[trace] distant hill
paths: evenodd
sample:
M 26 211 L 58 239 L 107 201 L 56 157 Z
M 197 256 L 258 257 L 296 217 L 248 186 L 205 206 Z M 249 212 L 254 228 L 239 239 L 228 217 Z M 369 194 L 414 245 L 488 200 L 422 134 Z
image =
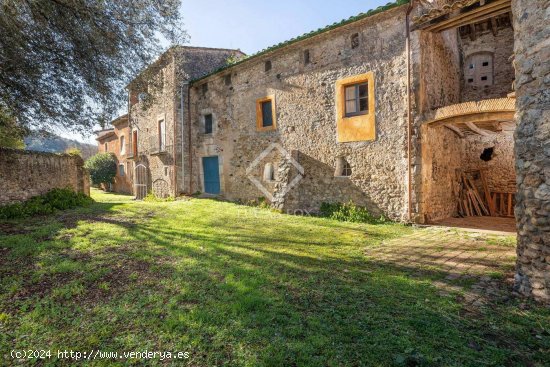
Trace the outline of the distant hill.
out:
M 52 133 L 44 132 L 34 132 L 24 139 L 25 147 L 26 149 L 31 150 L 48 152 L 61 153 L 65 151 L 66 149 L 74 147 L 78 148 L 81 152 L 84 160 L 97 153 L 98 149 L 96 145 L 89 144 L 61 137 Z

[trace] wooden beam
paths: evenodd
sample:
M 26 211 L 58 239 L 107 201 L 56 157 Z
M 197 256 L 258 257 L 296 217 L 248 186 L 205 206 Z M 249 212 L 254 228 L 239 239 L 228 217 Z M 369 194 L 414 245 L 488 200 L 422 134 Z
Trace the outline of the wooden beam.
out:
M 490 23 L 493 35 L 494 36 L 496 37 L 498 34 L 498 29 L 496 19 L 497 18 L 493 17 L 490 19 Z
M 483 136 L 493 136 L 494 134 L 494 133 L 484 129 L 479 128 L 474 122 L 465 122 L 466 126 L 476 133 Z
M 464 134 L 462 132 L 457 126 L 450 124 L 445 124 L 444 126 L 452 131 L 457 134 L 460 138 L 464 138 Z
M 455 28 L 467 24 L 478 21 L 489 14 L 496 13 L 506 9 L 504 13 L 509 12 L 511 8 L 511 0 L 498 0 L 493 2 L 471 10 L 454 17 L 439 22 L 434 24 L 428 25 L 425 29 L 430 31 L 437 32 L 451 28 Z
M 496 121 L 513 121 L 515 112 L 513 111 L 493 111 L 491 112 L 479 112 L 473 113 L 463 114 L 456 116 L 452 116 L 443 118 L 438 120 L 433 120 L 426 123 L 433 127 L 449 124 L 465 124 L 469 122 Z

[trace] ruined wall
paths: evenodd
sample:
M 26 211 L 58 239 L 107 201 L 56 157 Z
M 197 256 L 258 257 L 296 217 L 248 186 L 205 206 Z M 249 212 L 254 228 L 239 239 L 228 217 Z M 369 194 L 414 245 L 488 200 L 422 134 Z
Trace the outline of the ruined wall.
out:
M 512 92 L 512 86 L 514 79 L 514 71 L 511 58 L 513 56 L 514 32 L 506 17 L 498 19 L 499 25 L 495 23 L 496 33 L 489 27 L 487 22 L 476 25 L 477 33 L 474 39 L 468 34 L 460 36 L 460 45 L 464 66 L 461 71 L 461 101 L 463 102 L 484 99 L 506 97 L 508 93 Z M 467 58 L 471 55 L 480 52 L 488 52 L 492 54 L 493 62 L 493 84 L 489 86 L 478 87 L 472 86 L 467 81 L 464 75 Z
M 516 143 L 516 157 L 517 189 L 515 213 L 518 229 L 518 234 L 516 286 L 520 293 L 533 296 L 542 301 L 550 301 L 550 62 L 550 28 L 547 21 L 550 16 L 550 3 L 546 0 L 512 0 L 515 36 L 514 44 L 516 76 L 516 116 L 518 124 L 515 135 Z
M 452 131 L 444 127 L 433 127 L 423 126 L 422 131 L 422 173 L 423 177 L 422 186 L 422 199 L 421 206 L 426 221 L 433 221 L 450 217 L 456 212 L 456 200 L 458 188 L 458 175 L 461 171 L 461 167 L 464 152 L 462 139 Z
M 403 219 L 406 212 L 406 97 L 405 7 L 400 7 L 324 33 L 241 64 L 203 80 L 193 86 L 191 104 L 193 120 L 194 162 L 200 167 L 202 156 L 218 155 L 221 162 L 222 190 L 224 196 L 232 200 L 252 200 L 264 195 L 247 177 L 246 170 L 258 155 L 272 143 L 280 143 L 283 148 L 297 155 L 297 161 L 304 166 L 304 178 L 287 196 L 283 207 L 289 209 L 317 209 L 323 201 L 354 201 L 358 204 L 368 206 L 374 213 L 387 215 L 394 219 Z M 371 142 L 337 143 L 335 104 L 335 85 L 337 80 L 371 71 L 375 73 L 376 139 Z M 256 132 L 256 100 L 269 95 L 275 97 L 277 130 Z M 345 157 L 352 166 L 352 177 L 334 177 L 337 157 Z M 202 129 L 203 115 L 212 112 L 216 128 L 211 136 L 205 136 Z M 359 33 L 359 47 L 351 48 L 350 35 Z M 197 174 L 193 187 L 202 187 L 201 176 Z M 304 63 L 304 50 L 309 50 L 310 63 Z M 272 69 L 265 71 L 265 61 L 271 61 Z M 208 83 L 208 92 L 201 93 L 203 83 Z M 231 84 L 225 84 L 227 74 L 231 74 Z M 269 162 L 265 158 L 261 163 L 262 167 Z M 274 166 L 280 166 L 280 161 L 273 161 Z
M 45 193 L 55 188 L 64 188 L 69 187 L 76 191 L 89 195 L 89 175 L 83 167 L 83 161 L 81 157 L 71 155 L 19 150 L 0 148 L 0 201 L 0 205 L 4 205 L 25 200 Z
M 428 120 L 433 109 L 454 104 L 460 102 L 460 55 L 458 45 L 458 36 L 456 30 L 449 30 L 441 33 L 434 33 L 423 31 L 416 31 L 411 34 L 412 91 L 413 95 L 412 106 L 413 129 L 411 138 L 412 174 L 412 200 L 413 221 L 423 223 L 431 216 L 431 220 L 447 216 L 454 210 L 454 206 L 447 201 L 453 193 L 443 189 L 451 184 L 447 181 L 454 177 L 454 162 L 447 162 L 446 169 L 443 161 L 449 160 L 444 156 L 440 156 L 440 152 L 446 151 L 452 157 L 459 154 L 453 151 L 455 145 L 450 143 L 456 139 L 448 129 L 431 129 L 421 126 Z M 440 178 L 444 176 L 444 171 L 448 174 L 440 185 Z M 434 196 L 435 202 L 431 202 L 430 195 Z
M 495 192 L 516 193 L 516 181 L 514 155 L 514 148 L 513 131 L 504 131 L 489 137 L 474 135 L 469 135 L 462 140 L 462 148 L 463 152 L 462 159 L 462 165 L 464 170 L 483 170 L 487 179 L 489 190 Z M 480 156 L 485 148 L 490 148 L 494 146 L 494 152 L 491 160 L 487 161 L 482 160 Z

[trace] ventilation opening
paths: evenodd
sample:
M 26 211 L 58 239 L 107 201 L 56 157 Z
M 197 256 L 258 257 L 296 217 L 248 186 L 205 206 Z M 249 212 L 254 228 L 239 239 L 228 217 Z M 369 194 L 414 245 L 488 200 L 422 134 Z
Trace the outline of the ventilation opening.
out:
M 353 33 L 351 37 L 351 48 L 354 49 L 358 47 L 359 45 L 359 34 L 357 33 Z
M 304 58 L 304 65 L 308 65 L 310 62 L 310 51 L 308 50 L 304 50 L 303 56 Z
M 227 74 L 224 78 L 226 87 L 227 86 L 230 86 L 232 83 L 232 78 L 231 74 Z
M 494 147 L 488 147 L 490 148 L 485 148 L 480 156 L 480 159 L 486 162 L 490 161 L 493 157 L 494 151 Z
M 336 163 L 336 165 L 335 176 L 340 177 L 347 177 L 351 176 L 352 172 L 351 166 L 344 157 L 338 157 Z
M 272 163 L 267 163 L 264 167 L 263 177 L 264 181 L 275 181 L 275 178 L 274 167 Z
M 271 70 L 272 68 L 272 64 L 270 60 L 269 60 L 265 62 L 265 71 L 267 72 Z

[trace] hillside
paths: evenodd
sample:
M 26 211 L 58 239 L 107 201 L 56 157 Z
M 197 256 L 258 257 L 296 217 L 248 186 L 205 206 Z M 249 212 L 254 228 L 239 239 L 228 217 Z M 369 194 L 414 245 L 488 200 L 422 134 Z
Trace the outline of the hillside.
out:
M 57 135 L 45 132 L 34 132 L 24 139 L 25 148 L 29 150 L 60 153 L 65 151 L 68 148 L 76 147 L 81 151 L 84 160 L 97 153 L 97 146 L 95 145 L 84 143 L 74 140 L 61 137 Z

